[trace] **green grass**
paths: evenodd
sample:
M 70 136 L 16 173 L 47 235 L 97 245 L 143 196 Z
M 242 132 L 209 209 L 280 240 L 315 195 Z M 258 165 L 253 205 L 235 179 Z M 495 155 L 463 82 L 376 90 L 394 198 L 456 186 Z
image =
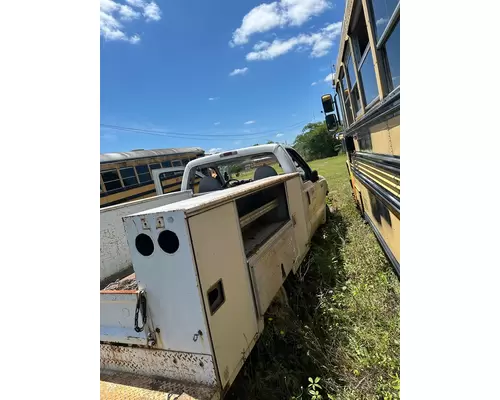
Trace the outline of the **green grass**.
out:
M 309 164 L 328 180 L 330 193 L 327 201 L 335 210 L 326 226 L 318 231 L 313 239 L 312 247 L 297 276 L 291 274 L 285 283 L 289 302 L 273 303 L 266 316 L 266 328 L 228 394 L 228 399 L 343 399 L 347 400 L 374 399 L 399 399 L 399 283 L 368 225 L 363 222 L 352 200 L 344 156 L 313 161 Z

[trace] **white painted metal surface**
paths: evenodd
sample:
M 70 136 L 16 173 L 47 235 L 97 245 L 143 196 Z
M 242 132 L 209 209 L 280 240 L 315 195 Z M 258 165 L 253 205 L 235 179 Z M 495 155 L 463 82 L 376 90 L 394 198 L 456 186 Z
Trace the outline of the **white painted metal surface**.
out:
M 100 340 L 106 342 L 114 342 L 132 344 L 147 345 L 147 330 L 140 332 L 134 331 L 134 320 L 137 298 L 137 294 L 132 291 L 128 293 L 117 291 L 113 293 L 100 293 Z
M 298 172 L 290 156 L 287 152 L 285 148 L 278 144 L 268 144 L 266 145 L 261 145 L 232 150 L 235 154 L 222 157 L 220 156 L 226 153 L 223 153 L 207 156 L 193 160 L 188 163 L 185 168 L 181 186 L 181 190 L 188 190 L 189 178 L 192 169 L 194 168 L 212 165 L 219 162 L 226 162 L 233 159 L 242 158 L 254 155 L 273 154 L 276 158 L 283 169 L 284 173 L 291 173 Z
M 158 195 L 162 195 L 163 193 L 163 189 L 160 178 L 160 174 L 165 173 L 171 172 L 184 171 L 185 166 L 180 166 L 182 167 L 176 167 L 164 168 L 152 170 L 152 176 L 155 186 L 157 196 Z M 198 177 L 202 178 L 205 176 L 201 173 L 197 173 Z
M 217 380 L 215 368 L 212 357 L 208 355 L 133 347 L 117 346 L 105 344 L 101 344 L 100 349 L 100 361 L 101 369 L 105 370 L 127 372 L 139 375 L 154 377 L 158 377 L 204 385 L 212 387 L 217 386 Z
M 124 218 L 125 227 L 132 260 L 139 288 L 146 291 L 148 307 L 150 311 L 149 317 L 153 322 L 155 330 L 159 329 L 156 347 L 167 350 L 204 354 L 212 354 L 209 335 L 203 310 L 202 301 L 198 288 L 198 279 L 191 247 L 191 241 L 186 221 L 183 212 L 176 211 L 168 213 L 150 210 L 138 215 L 130 216 Z M 160 248 L 158 241 L 159 234 L 166 230 L 176 233 L 179 243 L 178 250 L 172 254 L 168 254 Z M 136 237 L 140 234 L 144 234 L 151 238 L 155 249 L 151 255 L 145 256 L 139 253 L 136 246 Z M 162 227 L 157 227 L 158 218 L 162 218 Z
M 192 191 L 176 192 L 108 207 L 100 209 L 100 279 L 101 281 L 130 267 L 132 263 L 126 239 L 122 217 L 165 204 L 167 204 L 189 198 L 193 196 Z

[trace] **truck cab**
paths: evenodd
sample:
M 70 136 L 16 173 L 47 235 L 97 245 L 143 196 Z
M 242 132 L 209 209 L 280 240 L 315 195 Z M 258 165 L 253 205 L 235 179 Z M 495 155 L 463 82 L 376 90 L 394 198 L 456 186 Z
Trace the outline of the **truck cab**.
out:
M 307 208 L 309 226 L 308 231 L 315 231 L 322 222 L 326 211 L 325 198 L 328 192 L 327 182 L 323 177 L 319 176 L 317 171 L 313 171 L 296 150 L 291 147 L 278 144 L 267 144 L 238 149 L 208 156 L 191 161 L 186 166 L 182 180 L 181 190 L 192 190 L 201 195 L 209 192 L 231 188 L 250 183 L 267 177 L 298 172 L 301 178 L 304 204 Z M 213 171 L 214 175 L 206 175 L 206 169 Z M 201 180 L 196 179 L 203 174 Z

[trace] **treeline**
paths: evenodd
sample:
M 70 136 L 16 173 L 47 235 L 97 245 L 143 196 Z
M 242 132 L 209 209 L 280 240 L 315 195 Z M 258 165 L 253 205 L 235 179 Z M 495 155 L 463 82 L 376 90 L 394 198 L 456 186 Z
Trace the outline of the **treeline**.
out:
M 325 122 L 316 122 L 314 123 L 309 123 L 302 128 L 302 133 L 297 136 L 292 146 L 308 161 L 335 156 L 341 152 L 342 148 L 341 141 L 334 138 L 334 133 L 328 132 Z M 274 141 L 268 140 L 267 144 L 275 143 Z M 254 146 L 260 145 L 257 142 Z
M 342 148 L 341 140 L 335 139 L 334 134 L 333 134 L 327 130 L 326 124 L 323 122 L 318 122 L 314 123 L 309 123 L 302 129 L 302 133 L 297 136 L 292 146 L 308 161 L 334 156 L 338 155 Z

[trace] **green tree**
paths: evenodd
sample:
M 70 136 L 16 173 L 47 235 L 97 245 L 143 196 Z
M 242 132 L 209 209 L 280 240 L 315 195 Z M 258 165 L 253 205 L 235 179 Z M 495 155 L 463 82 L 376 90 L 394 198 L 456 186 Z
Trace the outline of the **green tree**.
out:
M 302 130 L 302 134 L 299 134 L 296 138 L 293 147 L 308 161 L 323 158 L 335 156 L 340 152 L 342 146 L 340 141 L 334 137 L 334 133 L 328 132 L 325 122 L 317 122 L 315 123 L 308 123 Z

